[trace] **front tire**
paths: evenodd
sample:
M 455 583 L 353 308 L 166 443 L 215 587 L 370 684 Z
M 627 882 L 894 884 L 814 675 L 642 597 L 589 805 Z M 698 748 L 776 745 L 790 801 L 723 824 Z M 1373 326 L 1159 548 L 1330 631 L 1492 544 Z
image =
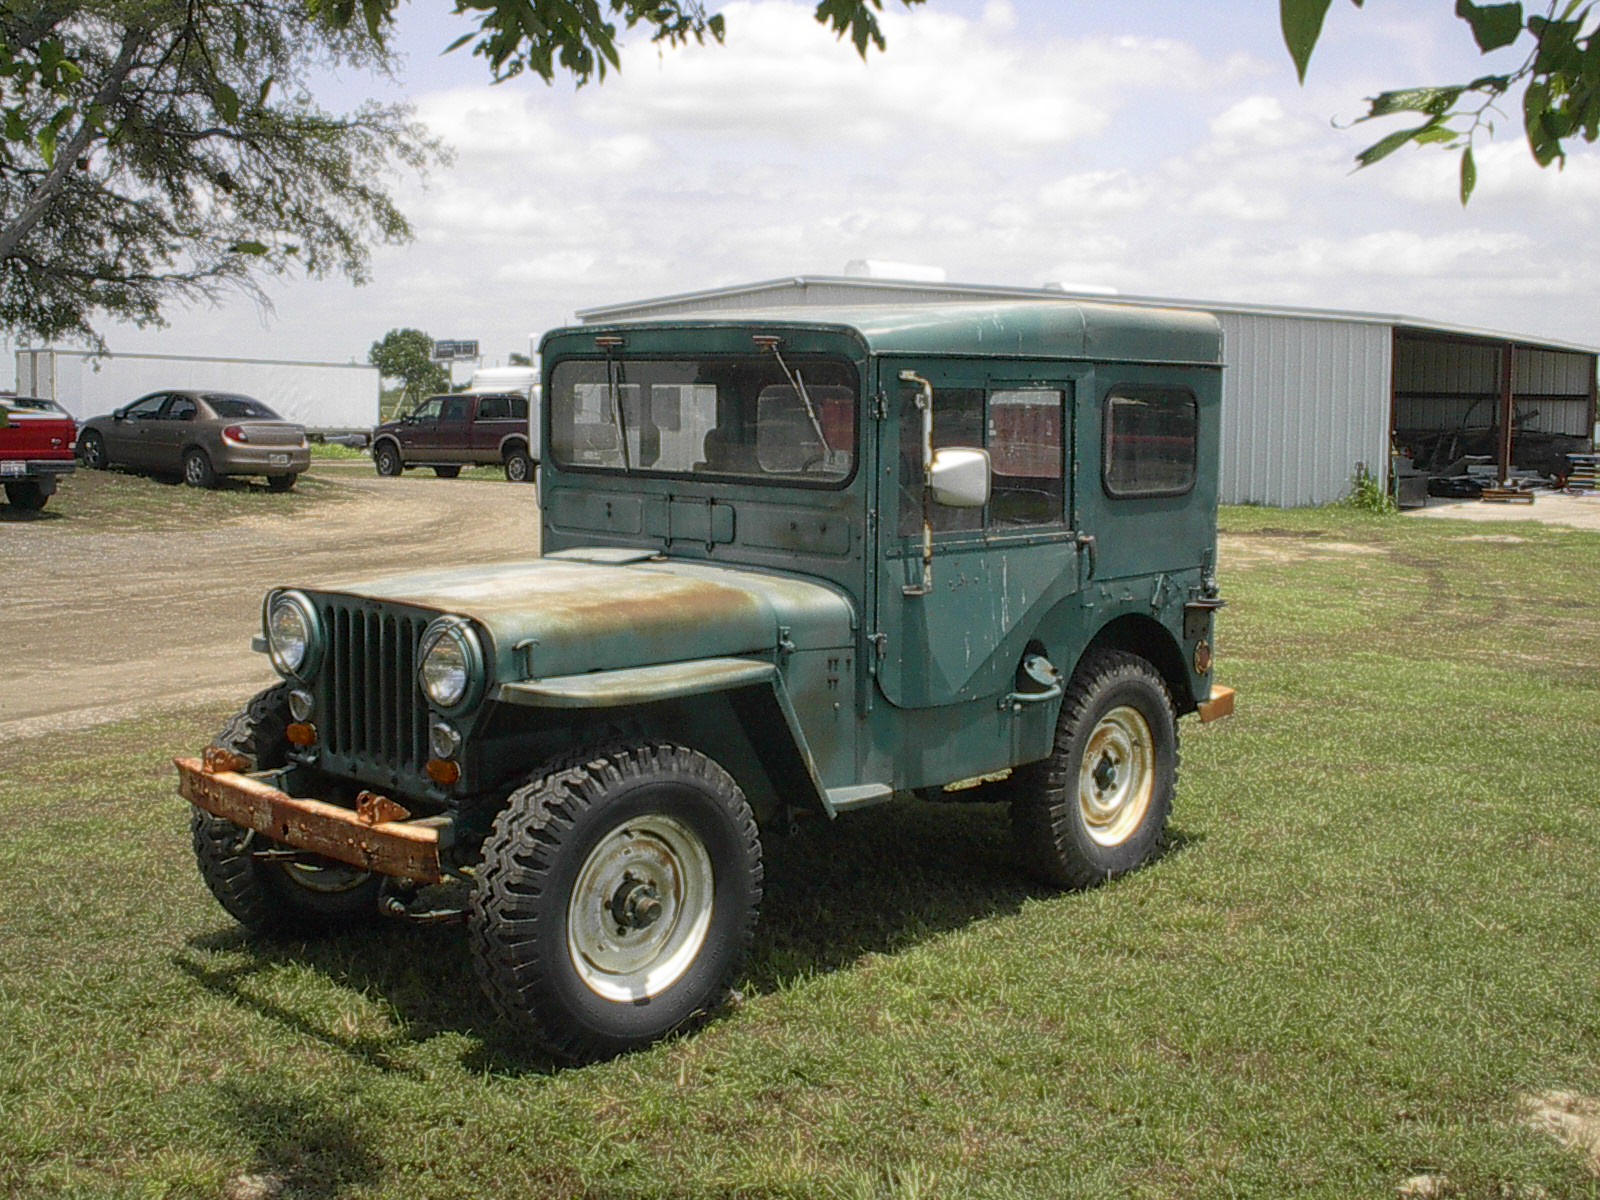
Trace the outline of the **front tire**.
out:
M 313 935 L 368 921 L 376 915 L 381 877 L 357 868 L 312 856 L 293 861 L 261 860 L 253 852 L 273 846 L 272 841 L 195 807 L 191 815 L 191 840 L 202 879 L 222 907 L 249 931 L 256 934 Z M 281 684 L 260 693 L 225 725 L 214 744 L 250 759 L 254 770 L 269 770 L 287 763 L 288 684 Z
M 22 481 L 5 484 L 5 494 L 8 502 L 12 507 L 24 511 L 39 511 L 44 508 L 49 495 L 38 481 Z
M 403 469 L 403 463 L 398 448 L 391 441 L 382 441 L 375 446 L 372 452 L 375 469 L 380 477 L 395 477 L 400 475 Z
M 762 890 L 761 847 L 754 819 L 741 790 L 722 768 L 701 753 L 674 744 L 611 747 L 567 760 L 513 793 L 486 842 L 471 904 L 469 927 L 479 979 L 507 1022 L 560 1059 L 585 1062 L 642 1047 L 720 1006 L 747 955 Z
M 1086 888 L 1142 866 L 1164 849 L 1178 766 L 1178 737 L 1173 703 L 1163 678 L 1147 660 L 1123 651 L 1093 653 L 1078 669 L 1063 698 L 1052 755 L 1015 771 L 1011 819 L 1019 854 L 1031 872 L 1052 886 Z
M 185 483 L 193 487 L 209 489 L 216 486 L 217 476 L 214 468 L 204 450 L 194 446 L 183 454 L 183 478 Z

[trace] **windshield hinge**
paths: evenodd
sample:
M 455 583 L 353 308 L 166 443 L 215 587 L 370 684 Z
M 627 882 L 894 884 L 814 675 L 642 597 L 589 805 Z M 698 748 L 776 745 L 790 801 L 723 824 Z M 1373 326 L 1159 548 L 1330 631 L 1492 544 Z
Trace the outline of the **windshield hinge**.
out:
M 887 656 L 888 636 L 885 632 L 878 632 L 869 636 L 868 641 L 872 643 L 875 648 L 875 657 L 880 660 Z
M 871 414 L 875 420 L 883 421 L 888 417 L 888 407 L 886 394 L 880 390 L 872 397 L 872 410 Z

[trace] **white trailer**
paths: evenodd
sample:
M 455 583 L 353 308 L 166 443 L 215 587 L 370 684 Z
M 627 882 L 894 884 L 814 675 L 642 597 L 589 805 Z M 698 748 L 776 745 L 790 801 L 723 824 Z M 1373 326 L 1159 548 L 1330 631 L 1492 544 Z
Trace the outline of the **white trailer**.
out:
M 267 404 L 284 418 L 316 431 L 369 431 L 378 419 L 380 385 L 378 368 L 366 365 L 201 357 L 159 354 L 95 353 L 83 350 L 47 348 L 16 351 L 16 391 L 55 400 L 79 420 L 108 413 L 149 393 L 165 390 L 200 389 L 243 393 Z

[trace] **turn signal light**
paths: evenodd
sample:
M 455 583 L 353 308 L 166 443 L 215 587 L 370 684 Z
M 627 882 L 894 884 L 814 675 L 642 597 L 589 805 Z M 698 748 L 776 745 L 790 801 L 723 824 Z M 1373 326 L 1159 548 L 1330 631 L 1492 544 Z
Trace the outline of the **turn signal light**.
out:
M 457 782 L 461 774 L 460 766 L 457 762 L 445 759 L 433 758 L 426 763 L 425 770 L 427 775 L 434 783 L 443 786 L 448 786 Z
M 286 735 L 289 742 L 293 745 L 302 749 L 315 745 L 317 741 L 317 733 L 314 726 L 310 723 L 296 722 L 287 726 Z

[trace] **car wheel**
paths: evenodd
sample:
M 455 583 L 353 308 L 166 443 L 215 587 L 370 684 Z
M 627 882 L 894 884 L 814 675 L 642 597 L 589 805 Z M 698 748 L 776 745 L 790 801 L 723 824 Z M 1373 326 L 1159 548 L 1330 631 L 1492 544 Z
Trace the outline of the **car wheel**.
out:
M 255 852 L 275 847 L 269 839 L 197 808 L 191 814 L 192 843 L 201 877 L 220 905 L 242 925 L 254 933 L 311 935 L 375 919 L 381 878 L 359 868 L 309 855 L 288 859 L 263 859 Z M 281 766 L 287 761 L 288 684 L 282 684 L 260 693 L 225 725 L 214 744 L 249 759 L 259 771 Z
M 385 477 L 399 476 L 404 468 L 398 448 L 392 441 L 382 441 L 375 446 L 372 452 L 375 468 L 379 475 Z
M 512 483 L 526 483 L 534 481 L 535 473 L 533 461 L 525 450 L 514 449 L 507 454 L 504 463 L 505 478 Z
M 469 927 L 477 972 L 486 992 L 504 1018 L 546 1050 L 568 1061 L 588 1061 L 640 1047 L 711 1012 L 722 1002 L 749 949 L 763 885 L 759 834 L 743 793 L 723 769 L 704 755 L 679 745 L 648 744 L 609 748 L 566 760 L 512 794 L 485 844 L 470 908 Z
M 461 472 L 461 466 L 435 466 L 432 469 L 437 477 L 441 478 L 450 479 L 457 478 Z
M 8 503 L 15 508 L 26 511 L 38 511 L 44 508 L 49 495 L 40 483 L 33 481 L 23 481 L 5 484 L 5 492 Z
M 217 475 L 205 451 L 197 447 L 191 447 L 183 455 L 183 479 L 188 485 L 200 488 L 211 488 L 217 485 Z
M 273 492 L 286 492 L 294 488 L 297 478 L 297 474 L 290 474 L 267 476 L 267 483 L 268 489 Z
M 85 467 L 89 469 L 102 470 L 108 468 L 109 460 L 102 437 L 98 432 L 90 431 L 84 434 L 79 443 L 78 452 Z
M 1163 678 L 1146 659 L 1122 651 L 1092 654 L 1078 669 L 1064 696 L 1051 756 L 1013 772 L 1012 826 L 1021 858 L 1034 874 L 1054 886 L 1080 888 L 1091 886 L 1142 866 L 1163 849 L 1175 788 L 1178 763 L 1178 735 L 1172 701 Z

